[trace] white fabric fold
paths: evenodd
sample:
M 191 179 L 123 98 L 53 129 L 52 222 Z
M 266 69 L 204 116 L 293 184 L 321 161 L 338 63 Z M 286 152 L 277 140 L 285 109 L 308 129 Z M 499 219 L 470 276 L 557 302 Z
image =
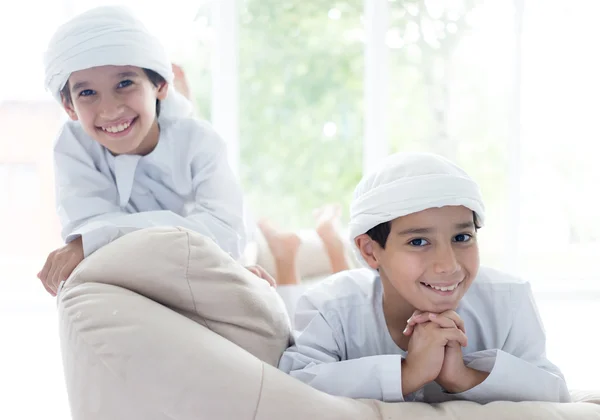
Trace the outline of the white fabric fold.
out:
M 61 101 L 60 93 L 73 72 L 106 65 L 124 66 L 128 65 L 152 70 L 161 75 L 170 85 L 173 81 L 174 76 L 172 71 L 171 62 L 165 49 L 159 40 L 149 32 L 142 22 L 135 17 L 128 9 L 120 6 L 102 6 L 87 11 L 75 17 L 59 27 L 51 39 L 47 50 L 44 55 L 45 79 L 45 87 L 50 91 L 57 101 Z M 176 117 L 192 115 L 193 109 L 192 104 L 174 89 L 169 89 L 168 97 L 161 103 L 161 117 Z

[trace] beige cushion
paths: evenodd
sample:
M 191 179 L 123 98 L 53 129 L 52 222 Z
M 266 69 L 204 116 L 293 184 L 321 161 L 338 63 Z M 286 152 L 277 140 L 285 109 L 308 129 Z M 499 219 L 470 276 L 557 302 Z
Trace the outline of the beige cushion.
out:
M 266 281 L 259 278 L 237 263 L 208 238 L 184 229 L 159 227 L 139 231 L 129 234 L 102 248 L 83 261 L 75 270 L 63 288 L 63 292 L 82 283 L 96 282 L 121 286 L 157 302 L 210 329 L 245 349 L 260 359 L 272 365 L 277 365 L 279 358 L 289 341 L 290 326 L 284 303 L 276 292 Z
M 66 284 L 59 297 L 60 330 L 65 374 L 74 420 L 117 419 L 138 420 L 215 420 L 244 419 L 269 420 L 283 418 L 287 420 L 322 419 L 328 420 L 357 419 L 365 420 L 444 419 L 600 419 L 600 406 L 589 403 L 554 404 L 533 402 L 521 403 L 496 402 L 484 406 L 469 402 L 451 402 L 435 405 L 354 400 L 327 395 L 292 378 L 273 367 L 288 342 L 289 324 L 281 301 L 272 289 L 234 262 L 211 242 L 197 234 L 174 228 L 154 228 L 127 235 L 95 253 L 80 265 Z M 573 395 L 576 400 L 600 400 L 599 393 L 578 393 Z

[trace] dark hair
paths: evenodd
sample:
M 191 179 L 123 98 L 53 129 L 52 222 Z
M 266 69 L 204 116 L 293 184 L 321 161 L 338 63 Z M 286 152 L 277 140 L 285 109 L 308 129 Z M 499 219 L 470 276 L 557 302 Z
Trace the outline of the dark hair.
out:
M 145 74 L 153 85 L 157 87 L 161 84 L 167 83 L 166 81 L 161 75 L 154 71 L 149 69 L 143 68 Z M 72 105 L 72 99 L 69 86 L 68 80 L 67 82 L 61 91 L 62 96 L 64 97 L 66 102 L 70 105 Z M 156 116 L 158 117 L 160 114 L 160 101 L 158 98 L 156 101 Z
M 366 232 L 369 237 L 376 242 L 384 249 L 386 245 L 389 235 L 391 231 L 391 221 L 380 223 L 380 224 L 370 229 Z M 475 212 L 473 212 L 473 221 L 476 230 L 481 228 L 479 223 L 478 218 Z

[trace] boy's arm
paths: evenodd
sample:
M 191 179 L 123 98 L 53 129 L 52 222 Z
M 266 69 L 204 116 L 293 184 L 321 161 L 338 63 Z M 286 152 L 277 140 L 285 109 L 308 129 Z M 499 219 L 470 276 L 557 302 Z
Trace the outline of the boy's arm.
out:
M 305 295 L 298 301 L 293 345 L 284 352 L 279 364 L 279 368 L 290 375 L 315 388 L 332 395 L 354 398 L 366 398 L 387 401 L 403 401 L 401 374 L 401 355 L 388 355 L 372 356 L 349 360 L 344 360 L 344 332 L 334 314 L 328 317 Z
M 195 231 L 212 238 L 219 246 L 234 257 L 238 258 L 245 241 L 245 236 L 242 212 L 242 196 L 230 170 L 223 153 L 219 151 L 211 156 L 208 150 L 209 162 L 202 165 L 203 172 L 195 175 L 196 207 L 187 218 L 170 211 L 154 211 L 129 214 L 118 206 L 118 192 L 113 182 L 97 170 L 89 152 L 77 141 L 73 138 L 73 133 L 68 130 L 63 130 L 55 148 L 56 194 L 59 218 L 63 227 L 62 236 L 67 243 L 78 237 L 82 237 L 84 252 L 86 257 L 101 247 L 126 234 L 137 230 L 154 226 L 179 226 Z
M 500 400 L 515 401 L 535 401 L 570 402 L 570 395 L 563 377 L 559 369 L 546 358 L 546 339 L 543 327 L 529 284 L 525 284 L 513 289 L 517 303 L 513 312 L 511 329 L 502 349 L 486 350 L 467 355 L 464 359 L 467 367 L 491 373 L 482 383 L 467 391 L 453 395 L 457 398 L 484 403 Z
M 195 206 L 186 218 L 190 224 L 190 228 L 211 237 L 227 252 L 237 259 L 242 253 L 246 244 L 246 235 L 244 219 L 244 211 L 243 192 L 229 164 L 228 159 L 226 145 L 212 130 L 206 134 L 216 137 L 211 143 L 210 152 L 206 147 L 198 148 L 192 161 L 191 168 L 193 176 L 193 186 L 195 193 Z

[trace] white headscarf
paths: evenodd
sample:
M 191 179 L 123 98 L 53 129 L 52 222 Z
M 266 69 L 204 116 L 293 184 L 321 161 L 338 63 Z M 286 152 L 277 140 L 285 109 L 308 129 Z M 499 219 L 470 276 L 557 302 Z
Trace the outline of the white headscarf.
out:
M 428 209 L 447 206 L 463 206 L 475 212 L 479 226 L 484 224 L 485 216 L 485 208 L 479 187 L 462 169 L 443 157 L 427 153 L 398 153 L 388 157 L 382 162 L 380 168 L 363 177 L 356 188 L 350 209 L 349 235 L 353 244 L 355 238 L 382 223 L 407 215 Z M 356 253 L 361 261 L 360 253 Z
M 132 66 L 153 70 L 164 78 L 170 85 L 173 81 L 173 74 L 170 60 L 163 46 L 128 9 L 118 6 L 104 6 L 92 9 L 77 16 L 58 28 L 51 40 L 44 56 L 45 76 L 45 86 L 53 95 L 57 101 L 61 101 L 60 93 L 73 72 L 103 65 Z M 166 99 L 161 103 L 161 117 L 191 116 L 193 109 L 191 103 L 171 87 Z

